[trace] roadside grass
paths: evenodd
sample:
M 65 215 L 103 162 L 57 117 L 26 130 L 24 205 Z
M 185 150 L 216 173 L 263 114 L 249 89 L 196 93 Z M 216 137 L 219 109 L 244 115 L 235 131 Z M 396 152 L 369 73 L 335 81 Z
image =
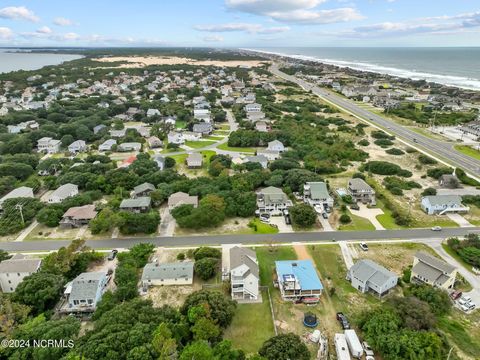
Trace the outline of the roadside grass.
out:
M 456 150 L 466 155 L 476 159 L 479 160 L 480 160 L 480 151 L 477 150 L 469 146 L 463 145 L 456 145 L 454 146 L 455 150 Z
M 255 218 L 250 222 L 252 226 L 248 226 L 248 233 L 257 234 L 275 234 L 279 232 L 278 228 L 274 227 L 269 224 L 264 223 L 259 220 L 258 218 Z
M 480 336 L 480 328 L 478 325 L 480 318 L 479 312 L 477 309 L 476 313 L 468 315 L 468 317 L 463 314 L 457 316 L 458 311 L 455 311 L 455 319 L 452 318 L 452 315 L 438 319 L 438 326 L 441 331 L 445 333 L 448 339 L 456 346 L 457 350 L 474 359 L 480 359 L 480 343 L 478 339 Z M 477 319 L 472 319 L 473 316 Z
M 469 271 L 473 273 L 472 269 L 472 265 L 471 265 L 467 263 L 446 243 L 442 243 L 442 248 L 451 256 L 456 260 L 465 268 Z
M 469 204 L 470 208 L 470 210 L 468 213 L 468 214 L 463 215 L 465 218 L 467 220 L 472 224 L 476 226 L 480 226 L 480 208 L 472 204 Z
M 269 303 L 268 295 L 266 291 L 262 291 L 262 303 L 242 304 L 238 305 L 231 325 L 225 331 L 224 338 L 231 341 L 234 347 L 241 349 L 248 354 L 252 354 L 257 353 L 264 341 L 275 335 L 273 325 Z
M 215 141 L 185 141 L 185 145 L 189 147 L 194 149 L 203 148 L 216 143 Z
M 248 153 L 252 153 L 252 154 L 256 152 L 256 150 L 255 148 L 247 147 L 229 147 L 227 143 L 225 143 L 218 145 L 218 149 L 226 151 L 239 152 Z
M 373 224 L 367 219 L 356 215 L 354 215 L 349 211 L 347 209 L 347 213 L 350 217 L 352 221 L 348 224 L 344 224 L 339 226 L 339 230 L 344 231 L 354 231 L 371 230 L 375 230 L 375 228 Z
M 418 127 L 416 126 L 410 126 L 409 129 L 419 134 L 429 138 L 432 139 L 436 140 L 451 141 L 451 140 L 438 134 L 434 133 L 433 133 L 427 129 Z
M 395 220 L 392 215 L 392 211 L 388 209 L 385 205 L 381 200 L 377 200 L 377 207 L 381 208 L 384 213 L 385 214 L 377 215 L 376 218 L 385 229 L 402 229 L 406 228 L 406 227 L 395 224 Z
M 209 137 L 204 138 L 208 140 L 212 140 L 216 141 L 224 139 L 224 137 L 222 136 L 207 136 Z

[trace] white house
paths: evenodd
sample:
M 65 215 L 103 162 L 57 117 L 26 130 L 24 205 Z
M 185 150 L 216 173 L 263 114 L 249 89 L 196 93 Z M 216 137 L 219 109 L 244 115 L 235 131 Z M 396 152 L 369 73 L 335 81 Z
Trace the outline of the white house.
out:
M 16 198 L 34 198 L 33 189 L 29 187 L 22 186 L 15 189 L 11 191 L 7 194 L 0 198 L 0 212 L 2 208 L 2 205 L 6 200 Z
M 274 140 L 270 142 L 269 141 L 267 149 L 272 151 L 276 151 L 280 152 L 280 153 L 285 151 L 285 147 L 284 147 L 283 143 L 278 140 Z
M 48 198 L 47 202 L 50 203 L 60 203 L 64 200 L 70 197 L 76 196 L 79 192 L 78 191 L 78 186 L 74 184 L 69 183 L 61 186 L 54 191 Z
M 230 269 L 231 291 L 231 295 L 233 300 L 254 299 L 258 299 L 259 295 L 259 267 L 255 251 L 248 248 L 236 246 L 230 249 Z
M 125 143 L 122 143 L 118 145 L 118 150 L 121 151 L 127 152 L 128 151 L 140 151 L 142 144 L 138 142 L 129 142 Z
M 398 276 L 380 265 L 369 259 L 363 259 L 358 261 L 348 270 L 346 278 L 350 281 L 353 287 L 363 293 L 372 292 L 379 296 L 382 296 L 388 293 L 390 289 L 394 288 L 397 284 L 398 280 Z
M 70 283 L 66 285 L 66 289 L 64 294 L 68 297 L 68 310 L 72 312 L 93 312 L 95 309 L 97 304 L 101 299 L 106 286 L 108 282 L 107 273 L 105 272 L 86 272 L 79 275 Z
M 115 139 L 109 139 L 100 145 L 99 146 L 98 150 L 101 151 L 111 151 L 113 145 L 116 145 L 117 143 Z
M 324 208 L 332 208 L 334 203 L 333 199 L 330 195 L 326 185 L 324 182 L 306 182 L 304 185 L 304 202 L 312 206 L 320 205 Z
M 5 260 L 0 263 L 0 281 L 1 289 L 3 293 L 10 293 L 14 292 L 18 285 L 22 282 L 24 278 L 38 271 L 40 267 L 42 259 L 27 259 L 22 255 L 15 255 L 13 258 Z
M 154 109 L 150 108 L 151 109 L 148 109 L 146 114 L 148 118 L 149 117 L 155 116 L 159 116 L 161 115 L 159 110 L 158 109 Z
M 448 213 L 452 213 L 467 212 L 471 209 L 469 207 L 462 204 L 462 200 L 460 196 L 456 195 L 437 195 L 433 196 L 428 196 L 422 197 L 421 202 L 421 207 L 427 214 L 431 215 L 435 214 L 442 215 Z
M 179 145 L 184 143 L 185 141 L 185 140 L 182 133 L 172 131 L 168 133 L 168 143 L 173 144 L 177 144 Z
M 87 148 L 86 142 L 82 140 L 79 140 L 75 141 L 68 146 L 68 151 L 71 153 L 76 153 L 85 151 Z
M 156 262 L 146 264 L 143 270 L 141 281 L 144 286 L 176 285 L 193 285 L 193 273 L 194 269 L 193 262 L 187 261 L 185 262 L 166 263 L 160 264 Z
M 194 109 L 194 118 L 201 121 L 207 122 L 211 122 L 211 114 L 209 109 Z
M 43 137 L 37 141 L 37 147 L 39 152 L 46 152 L 50 154 L 54 153 L 58 153 L 60 150 L 61 141 L 60 140 L 56 140 L 49 137 Z
M 262 105 L 257 103 L 253 103 L 249 104 L 246 104 L 244 107 L 244 109 L 247 113 L 252 112 L 260 112 L 262 109 Z
M 280 152 L 276 150 L 263 149 L 259 149 L 258 151 L 257 149 L 257 156 L 263 156 L 267 158 L 269 162 L 270 161 L 273 161 L 279 158 L 280 158 Z

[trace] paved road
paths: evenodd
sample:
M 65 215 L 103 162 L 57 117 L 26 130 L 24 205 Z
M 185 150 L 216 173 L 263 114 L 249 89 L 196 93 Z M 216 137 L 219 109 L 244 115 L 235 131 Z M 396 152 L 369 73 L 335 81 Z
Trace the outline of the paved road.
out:
M 271 66 L 270 71 L 280 77 L 295 83 L 307 90 L 311 90 L 314 94 L 320 97 L 324 100 L 342 108 L 350 113 L 367 121 L 372 124 L 384 129 L 386 132 L 396 136 L 411 146 L 424 151 L 454 166 L 463 168 L 468 174 L 476 177 L 480 175 L 480 161 L 455 150 L 452 143 L 446 141 L 436 140 L 420 134 L 414 131 L 360 107 L 353 102 L 325 89 L 318 87 L 298 78 L 286 74 L 278 70 L 277 66 Z
M 358 240 L 366 241 L 371 240 L 402 239 L 437 239 L 453 236 L 462 236 L 468 233 L 480 233 L 480 227 L 473 228 L 445 228 L 440 232 L 436 232 L 426 229 L 393 230 L 373 231 L 330 231 L 287 233 L 256 235 L 234 235 L 159 237 L 111 238 L 100 240 L 87 240 L 87 245 L 95 249 L 129 248 L 137 243 L 146 242 L 152 243 L 158 246 L 191 246 L 206 245 L 239 244 L 279 243 L 302 242 Z M 62 246 L 66 246 L 71 242 L 66 240 L 44 240 L 40 241 L 8 242 L 0 243 L 0 248 L 10 252 L 21 251 L 45 251 L 56 250 Z

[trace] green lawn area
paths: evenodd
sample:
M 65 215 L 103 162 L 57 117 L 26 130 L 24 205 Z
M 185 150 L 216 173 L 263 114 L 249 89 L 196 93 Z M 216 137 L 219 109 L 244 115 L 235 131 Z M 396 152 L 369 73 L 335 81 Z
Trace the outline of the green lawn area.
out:
M 400 229 L 405 228 L 405 227 L 397 225 L 392 215 L 392 211 L 386 208 L 384 204 L 381 200 L 377 200 L 377 207 L 381 208 L 383 210 L 384 214 L 376 216 L 376 218 L 385 229 Z
M 463 145 L 455 145 L 454 148 L 458 151 L 466 155 L 476 159 L 479 160 L 480 160 L 480 151 L 477 150 L 469 146 Z
M 375 230 L 375 228 L 371 222 L 368 219 L 354 215 L 349 211 L 347 209 L 347 214 L 349 215 L 352 220 L 349 224 L 341 225 L 339 226 L 339 230 L 346 231 L 352 231 L 371 230 Z
M 263 302 L 256 304 L 239 304 L 231 325 L 225 331 L 224 338 L 230 340 L 235 348 L 240 348 L 248 354 L 256 353 L 262 345 L 264 341 L 275 335 L 273 325 L 267 292 L 263 290 L 262 294 Z
M 185 145 L 191 148 L 197 149 L 198 148 L 202 148 L 211 145 L 215 144 L 215 141 L 185 141 Z
M 478 340 L 480 336 L 480 328 L 478 325 L 480 316 L 478 309 L 475 313 L 468 315 L 463 314 L 459 315 L 458 311 L 454 310 L 455 313 L 449 316 L 438 319 L 438 328 L 445 333 L 447 337 L 457 348 L 459 350 L 468 356 L 473 359 L 480 359 L 480 343 Z
M 175 124 L 175 127 L 178 129 L 183 129 L 185 128 L 187 123 L 186 122 L 186 121 L 181 120 L 177 120 Z
M 469 214 L 462 215 L 472 224 L 478 226 L 480 226 L 480 208 L 472 204 L 469 204 L 470 210 L 468 213 Z
M 224 137 L 222 136 L 207 136 L 209 137 L 204 138 L 208 140 L 212 140 L 216 141 L 224 139 Z
M 250 227 L 249 225 L 249 233 L 256 234 L 274 234 L 278 233 L 278 228 L 272 226 L 268 224 L 261 222 L 257 217 L 250 222 L 257 227 L 255 232 L 255 227 Z
M 276 291 L 278 292 L 278 290 L 274 290 L 273 282 L 272 281 L 273 277 L 272 277 L 275 266 L 275 261 L 280 260 L 293 260 L 297 259 L 296 253 L 292 247 L 282 246 L 276 247 L 262 247 L 256 248 L 257 259 L 259 264 L 260 276 L 260 284 L 264 286 L 269 286 L 271 292 Z
M 229 147 L 227 143 L 222 143 L 224 144 L 220 144 L 217 148 L 222 150 L 229 151 L 238 152 L 251 153 L 255 153 L 256 149 L 255 148 L 247 147 Z
M 174 159 L 177 165 L 180 164 L 184 164 L 185 161 L 188 155 L 186 154 L 179 154 L 181 155 L 177 155 L 169 156 Z
M 460 257 L 453 249 L 449 247 L 447 243 L 442 243 L 442 247 L 447 253 L 458 261 L 464 267 L 471 272 L 472 272 L 472 265 L 471 265 L 467 263 L 462 259 Z

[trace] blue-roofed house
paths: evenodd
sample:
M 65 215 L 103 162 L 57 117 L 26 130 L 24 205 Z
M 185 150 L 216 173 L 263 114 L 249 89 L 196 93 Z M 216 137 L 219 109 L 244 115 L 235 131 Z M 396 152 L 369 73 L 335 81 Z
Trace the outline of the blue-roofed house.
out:
M 311 260 L 290 260 L 286 261 L 275 261 L 278 286 L 280 290 L 282 298 L 285 300 L 298 300 L 304 298 L 319 298 L 323 290 L 323 286 L 318 276 L 315 268 Z

